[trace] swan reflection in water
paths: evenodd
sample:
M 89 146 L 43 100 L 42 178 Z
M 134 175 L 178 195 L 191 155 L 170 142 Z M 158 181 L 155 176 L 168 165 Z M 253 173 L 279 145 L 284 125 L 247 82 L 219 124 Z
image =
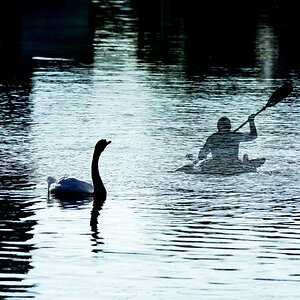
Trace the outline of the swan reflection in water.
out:
M 105 139 L 100 139 L 96 144 L 94 150 L 91 167 L 92 184 L 86 182 L 72 177 L 63 177 L 58 180 L 51 176 L 47 178 L 48 188 L 48 197 L 50 194 L 66 203 L 70 200 L 71 202 L 80 201 L 84 201 L 92 197 L 93 197 L 93 207 L 91 213 L 90 225 L 91 225 L 93 231 L 97 231 L 97 219 L 100 211 L 105 201 L 107 196 L 107 192 L 100 175 L 99 168 L 99 159 L 101 154 L 105 149 L 107 145 L 112 142 Z

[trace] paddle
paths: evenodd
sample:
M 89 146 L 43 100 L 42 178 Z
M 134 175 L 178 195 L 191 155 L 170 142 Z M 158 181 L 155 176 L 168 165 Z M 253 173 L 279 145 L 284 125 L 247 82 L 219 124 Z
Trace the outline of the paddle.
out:
M 280 87 L 274 92 L 273 93 L 269 99 L 266 105 L 258 111 L 255 115 L 256 116 L 266 109 L 266 108 L 274 106 L 285 98 L 292 92 L 293 88 L 291 83 L 289 82 L 287 82 Z M 248 120 L 247 120 L 236 129 L 232 132 L 236 132 L 246 124 L 248 123 Z

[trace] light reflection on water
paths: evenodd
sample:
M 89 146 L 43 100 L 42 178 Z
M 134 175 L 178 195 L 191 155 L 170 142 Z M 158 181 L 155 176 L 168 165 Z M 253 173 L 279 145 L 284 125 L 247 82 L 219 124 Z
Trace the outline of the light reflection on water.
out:
M 291 98 L 257 116 L 258 140 L 241 146 L 241 153 L 247 152 L 250 157 L 266 157 L 267 161 L 257 174 L 246 174 L 228 177 L 202 176 L 173 172 L 185 163 L 185 153 L 196 154 L 208 135 L 215 130 L 216 121 L 224 114 L 230 116 L 235 127 L 263 106 L 274 89 L 282 84 L 282 80 L 258 80 L 252 70 L 242 69 L 239 75 L 213 76 L 187 78 L 181 67 L 150 64 L 134 59 L 135 41 L 126 35 L 116 35 L 106 38 L 106 43 L 95 39 L 95 59 L 93 65 L 82 65 L 72 61 L 37 59 L 25 108 L 15 109 L 22 114 L 17 119 L 13 110 L 2 112 L 9 125 L 1 122 L 4 140 L 0 147 L 1 161 L 1 218 L 1 261 L 9 260 L 8 266 L 1 273 L 1 296 L 12 298 L 26 296 L 39 299 L 71 298 L 76 299 L 121 299 L 127 298 L 170 299 L 225 299 L 283 299 L 297 299 L 298 293 L 294 287 L 299 284 L 300 213 L 298 180 L 299 176 L 299 142 L 297 138 L 299 130 L 299 104 Z M 47 197 L 45 177 L 71 175 L 89 181 L 91 157 L 95 142 L 102 137 L 113 140 L 101 157 L 101 173 L 108 191 L 108 198 L 98 218 L 97 228 L 90 228 L 90 217 L 92 206 L 90 199 L 69 203 Z M 3 103 L 5 109 L 12 104 Z M 23 94 L 21 88 L 15 93 Z
M 84 291 L 89 298 L 95 298 L 100 292 L 105 298 L 140 297 L 146 294 L 165 298 L 196 297 L 199 293 L 211 298 L 218 298 L 226 293 L 232 299 L 239 298 L 241 293 L 255 286 L 256 290 L 249 298 L 276 293 L 280 297 L 286 295 L 286 285 L 299 283 L 299 205 L 298 188 L 295 179 L 298 175 L 298 144 L 293 135 L 298 126 L 289 115 L 289 103 L 284 103 L 257 118 L 259 137 L 255 142 L 242 147 L 250 156 L 259 157 L 263 154 L 267 161 L 258 174 L 247 174 L 227 178 L 219 177 L 204 177 L 173 172 L 179 166 L 186 163 L 184 157 L 187 152 L 197 153 L 198 148 L 210 132 L 214 130 L 217 118 L 224 113 L 231 116 L 235 124 L 244 121 L 248 114 L 264 105 L 268 92 L 254 79 L 243 86 L 243 79 L 237 81 L 240 93 L 228 91 L 224 79 L 211 78 L 204 82 L 201 101 L 195 96 L 178 97 L 165 91 L 161 94 L 153 88 L 156 79 L 151 83 L 136 80 L 134 71 L 125 74 L 117 70 L 105 76 L 106 70 L 94 74 L 92 87 L 84 82 L 76 84 L 82 75 L 79 69 L 72 73 L 50 73 L 50 82 L 48 72 L 36 72 L 32 97 L 35 105 L 32 151 L 38 162 L 37 194 L 44 199 L 46 191 L 43 185 L 45 177 L 49 175 L 74 175 L 89 180 L 91 155 L 94 141 L 101 137 L 112 138 L 112 143 L 105 152 L 101 162 L 102 174 L 108 190 L 108 199 L 100 213 L 97 232 L 90 233 L 89 220 L 91 204 L 82 202 L 76 207 L 57 202 L 46 203 L 36 214 L 41 222 L 35 228 L 34 242 L 38 245 L 33 258 L 34 269 L 28 274 L 32 282 L 39 282 L 36 290 L 40 293 L 47 291 L 48 297 L 54 297 L 57 293 L 50 288 L 54 286 L 64 295 L 74 297 Z M 137 285 L 147 281 L 145 289 L 137 291 Z M 105 282 L 105 287 L 97 288 L 98 279 Z M 266 97 L 257 94 L 257 85 Z M 138 69 L 138 76 L 143 77 L 142 71 Z M 198 109 L 203 111 L 201 115 L 196 113 Z M 214 95 L 215 86 L 219 87 Z M 83 274 L 87 280 L 81 280 Z M 294 106 L 293 114 L 297 113 Z

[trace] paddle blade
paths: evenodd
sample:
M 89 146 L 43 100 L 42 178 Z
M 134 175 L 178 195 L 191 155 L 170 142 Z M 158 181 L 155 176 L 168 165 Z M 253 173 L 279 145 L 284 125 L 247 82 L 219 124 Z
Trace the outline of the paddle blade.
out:
M 292 92 L 293 88 L 292 84 L 289 82 L 287 82 L 280 87 L 273 93 L 269 99 L 267 105 L 266 103 L 266 107 L 271 107 L 275 105 L 281 101 L 285 98 Z

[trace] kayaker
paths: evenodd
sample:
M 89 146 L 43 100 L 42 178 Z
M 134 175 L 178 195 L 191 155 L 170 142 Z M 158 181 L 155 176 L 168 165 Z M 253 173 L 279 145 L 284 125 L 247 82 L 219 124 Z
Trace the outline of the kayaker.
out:
M 257 132 L 254 121 L 255 117 L 255 114 L 251 114 L 248 118 L 250 129 L 250 133 L 243 133 L 231 131 L 231 124 L 230 119 L 226 117 L 222 117 L 219 119 L 217 124 L 218 132 L 214 133 L 208 137 L 204 145 L 200 150 L 198 155 L 198 159 L 202 160 L 206 159 L 208 154 L 211 153 L 212 158 L 208 163 L 214 166 L 227 167 L 235 166 L 240 164 L 243 162 L 239 158 L 239 146 L 241 142 L 248 142 L 253 140 L 257 138 Z M 244 159 L 247 160 L 247 156 L 245 154 Z

